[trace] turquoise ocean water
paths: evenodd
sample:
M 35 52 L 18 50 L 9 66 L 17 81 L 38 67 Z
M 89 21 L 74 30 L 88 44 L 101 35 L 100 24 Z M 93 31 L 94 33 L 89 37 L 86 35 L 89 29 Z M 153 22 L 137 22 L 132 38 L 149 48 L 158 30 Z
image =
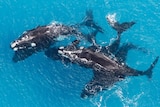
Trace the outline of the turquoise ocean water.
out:
M 149 80 L 146 76 L 138 77 L 129 77 L 122 81 L 117 83 L 111 88 L 90 99 L 81 99 L 80 94 L 84 86 L 91 78 L 93 74 L 91 70 L 79 67 L 78 65 L 65 65 L 58 61 L 54 61 L 46 57 L 43 52 L 33 55 L 25 60 L 17 63 L 12 62 L 13 51 L 10 48 L 10 42 L 17 38 L 23 31 L 31 29 L 39 25 L 43 25 L 51 23 L 53 20 L 67 24 L 73 24 L 81 21 L 85 15 L 86 9 L 92 9 L 94 14 L 94 20 L 105 29 L 105 35 L 99 34 L 97 36 L 98 44 L 109 43 L 111 38 L 116 37 L 116 32 L 107 24 L 105 17 L 108 14 L 117 13 L 117 19 L 121 22 L 134 20 L 136 23 L 132 28 L 122 34 L 122 42 L 131 42 L 141 47 L 145 48 L 150 51 L 146 54 L 135 50 L 130 51 L 127 58 L 127 64 L 130 66 L 140 70 L 144 70 L 149 67 L 151 63 L 160 53 L 160 20 L 160 4 L 158 0 L 86 0 L 36 0 L 0 0 L 0 107 L 159 107 L 160 105 L 160 61 L 153 70 L 153 77 Z

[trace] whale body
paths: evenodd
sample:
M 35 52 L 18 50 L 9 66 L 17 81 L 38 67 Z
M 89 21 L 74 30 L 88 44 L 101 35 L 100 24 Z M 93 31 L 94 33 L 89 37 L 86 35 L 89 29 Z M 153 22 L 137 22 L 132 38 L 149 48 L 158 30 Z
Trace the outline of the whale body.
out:
M 151 78 L 152 74 L 152 70 L 158 61 L 159 57 L 157 57 L 146 71 L 143 71 L 137 70 L 128 66 L 125 64 L 121 64 L 115 60 L 112 59 L 101 52 L 96 52 L 91 50 L 87 48 L 81 47 L 71 48 L 71 49 L 67 47 L 66 48 L 64 47 L 65 48 L 60 48 L 58 51 L 59 55 L 60 55 L 63 57 L 67 58 L 73 63 L 79 64 L 79 65 L 83 67 L 92 68 L 94 76 L 93 77 L 90 81 L 90 82 L 85 85 L 85 87 L 82 92 L 81 95 L 82 98 L 90 97 L 96 95 L 97 93 L 110 87 L 115 83 L 122 80 L 127 76 L 141 76 L 145 75 L 150 78 Z
M 12 42 L 11 42 L 10 46 L 15 52 L 14 56 L 13 57 L 13 61 L 16 62 L 22 60 L 23 60 L 28 57 L 34 53 L 41 51 L 42 51 L 48 48 L 57 41 L 57 38 L 61 36 L 68 36 L 73 35 L 80 36 L 81 34 L 77 29 L 71 26 L 64 25 L 59 23 L 52 23 L 52 24 L 44 26 L 38 26 L 38 27 L 31 30 L 26 31 L 17 39 Z

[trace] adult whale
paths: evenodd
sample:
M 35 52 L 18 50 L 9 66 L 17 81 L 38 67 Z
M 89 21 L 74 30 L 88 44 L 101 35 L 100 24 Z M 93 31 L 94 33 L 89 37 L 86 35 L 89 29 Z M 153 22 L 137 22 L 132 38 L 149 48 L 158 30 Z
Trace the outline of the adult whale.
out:
M 14 56 L 13 57 L 13 61 L 16 62 L 22 60 L 23 60 L 28 57 L 34 53 L 41 51 L 42 51 L 48 48 L 56 41 L 58 37 L 65 35 L 66 37 L 72 35 L 81 36 L 81 33 L 75 28 L 71 26 L 69 26 L 62 24 L 54 22 L 55 23 L 49 24 L 51 25 L 42 26 L 38 26 L 37 28 L 30 30 L 29 30 L 25 32 L 17 39 L 12 42 L 10 46 L 15 52 Z
M 94 75 L 90 82 L 85 85 L 85 87 L 82 92 L 81 95 L 82 98 L 90 97 L 96 95 L 97 93 L 110 87 L 115 83 L 122 80 L 127 76 L 141 76 L 145 75 L 150 78 L 152 77 L 152 71 L 156 64 L 157 64 L 159 57 L 156 57 L 156 58 L 147 70 L 143 71 L 137 70 L 128 66 L 125 63 L 124 65 L 119 63 L 115 60 L 111 59 L 103 53 L 101 52 L 96 52 L 91 50 L 87 48 L 78 47 L 76 46 L 78 43 L 77 44 L 73 44 L 68 47 L 63 47 L 59 48 L 58 53 L 63 57 L 67 58 L 72 62 L 84 67 L 91 68 L 93 69 L 93 73 Z

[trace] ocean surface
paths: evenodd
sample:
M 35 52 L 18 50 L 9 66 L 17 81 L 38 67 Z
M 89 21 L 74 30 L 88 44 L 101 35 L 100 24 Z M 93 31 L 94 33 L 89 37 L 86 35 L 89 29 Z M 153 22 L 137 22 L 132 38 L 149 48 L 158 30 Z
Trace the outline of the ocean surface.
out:
M 115 84 L 113 87 L 100 93 L 93 98 L 83 99 L 80 96 L 81 92 L 85 85 L 93 76 L 92 70 L 83 68 L 77 65 L 69 64 L 71 65 L 66 65 L 59 61 L 55 61 L 48 58 L 42 52 L 35 54 L 23 61 L 17 63 L 13 63 L 12 59 L 14 52 L 10 47 L 10 43 L 21 35 L 24 31 L 32 29 L 40 25 L 45 25 L 55 21 L 70 25 L 81 22 L 85 15 L 85 11 L 88 9 L 93 9 L 94 19 L 104 30 L 104 34 L 99 33 L 96 38 L 98 43 L 102 45 L 105 44 L 109 44 L 111 40 L 116 37 L 116 31 L 110 27 L 105 18 L 106 15 L 116 13 L 118 22 L 133 21 L 137 22 L 134 26 L 122 34 L 121 43 L 130 42 L 148 50 L 148 52 L 144 53 L 140 51 L 134 50 L 129 51 L 126 62 L 129 66 L 139 70 L 146 70 L 156 57 L 160 55 L 160 4 L 159 0 L 79 0 L 81 1 L 73 0 L 0 0 L 0 107 L 160 107 L 160 61 L 153 70 L 153 75 L 151 79 L 149 79 L 145 76 L 133 77 L 128 77 L 124 80 Z

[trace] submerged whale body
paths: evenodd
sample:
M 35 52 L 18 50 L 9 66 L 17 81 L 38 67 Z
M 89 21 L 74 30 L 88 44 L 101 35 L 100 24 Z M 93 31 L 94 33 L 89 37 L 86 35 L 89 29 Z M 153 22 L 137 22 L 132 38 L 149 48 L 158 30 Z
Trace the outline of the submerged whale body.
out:
M 72 35 L 81 36 L 81 34 L 78 30 L 71 26 L 67 26 L 62 24 L 57 23 L 53 23 L 50 25 L 42 26 L 38 26 L 37 28 L 30 30 L 29 30 L 25 32 L 17 39 L 10 44 L 10 47 L 15 51 L 15 55 L 13 57 L 13 61 L 16 62 L 22 60 L 23 60 L 28 57 L 37 52 L 42 51 L 50 47 L 56 40 L 59 36 L 63 35 L 67 36 Z
M 95 95 L 99 92 L 110 87 L 115 83 L 122 80 L 127 76 L 141 76 L 145 75 L 150 78 L 151 78 L 152 74 L 152 70 L 158 61 L 159 57 L 158 56 L 146 71 L 140 71 L 130 67 L 126 65 L 123 65 L 119 63 L 115 60 L 110 59 L 110 58 L 103 53 L 101 52 L 95 52 L 87 48 L 74 48 L 74 50 L 67 48 L 64 47 L 59 49 L 58 52 L 61 56 L 67 58 L 72 62 L 80 65 L 80 66 L 92 68 L 93 69 L 93 73 L 94 75 L 90 82 L 85 85 L 85 87 L 82 92 L 81 95 L 82 98 L 90 97 Z

